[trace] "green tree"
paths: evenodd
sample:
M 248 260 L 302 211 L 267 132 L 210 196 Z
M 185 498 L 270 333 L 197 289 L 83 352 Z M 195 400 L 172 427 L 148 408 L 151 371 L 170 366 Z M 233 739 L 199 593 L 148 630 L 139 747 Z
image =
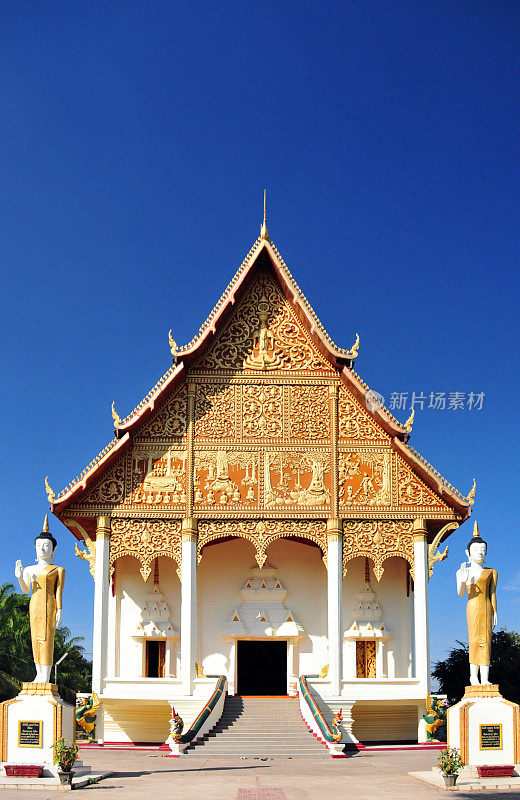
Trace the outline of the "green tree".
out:
M 13 697 L 20 691 L 22 682 L 34 680 L 34 669 L 30 631 L 29 608 L 29 597 L 15 592 L 14 585 L 6 583 L 0 586 L 0 701 Z M 67 656 L 58 669 L 58 683 L 60 694 L 66 702 L 75 703 L 75 693 L 89 691 L 91 682 L 91 663 L 85 660 L 81 637 L 71 637 L 71 632 L 66 626 L 60 626 L 55 633 L 54 661 L 56 662 L 67 651 Z
M 513 702 L 520 703 L 520 683 L 518 679 L 520 672 L 520 634 L 504 628 L 492 633 L 490 676 L 490 682 L 499 684 L 500 691 L 504 698 Z M 457 641 L 458 647 L 453 648 L 446 659 L 436 663 L 431 675 L 438 680 L 440 692 L 446 694 L 451 705 L 459 701 L 464 694 L 465 688 L 469 683 L 469 654 L 468 645 L 463 642 Z

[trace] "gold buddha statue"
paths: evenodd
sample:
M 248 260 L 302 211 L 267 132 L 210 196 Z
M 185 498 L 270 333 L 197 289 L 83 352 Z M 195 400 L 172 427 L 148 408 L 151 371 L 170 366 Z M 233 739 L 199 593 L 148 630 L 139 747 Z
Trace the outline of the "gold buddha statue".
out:
M 21 560 L 17 560 L 15 567 L 15 575 L 25 595 L 32 591 L 29 608 L 32 645 L 36 674 L 35 683 L 49 683 L 53 660 L 55 628 L 61 624 L 62 614 L 62 598 L 65 575 L 65 569 L 52 563 L 57 541 L 49 532 L 48 518 L 46 514 L 42 533 L 35 538 L 36 564 L 23 569 Z
M 496 591 L 498 575 L 496 570 L 484 567 L 488 544 L 480 537 L 477 523 L 475 520 L 473 536 L 466 550 L 469 563 L 463 562 L 456 574 L 458 595 L 462 597 L 468 592 L 467 617 L 469 643 L 470 685 L 490 685 L 489 672 L 492 630 L 497 625 L 497 606 Z M 480 683 L 478 676 L 480 668 Z

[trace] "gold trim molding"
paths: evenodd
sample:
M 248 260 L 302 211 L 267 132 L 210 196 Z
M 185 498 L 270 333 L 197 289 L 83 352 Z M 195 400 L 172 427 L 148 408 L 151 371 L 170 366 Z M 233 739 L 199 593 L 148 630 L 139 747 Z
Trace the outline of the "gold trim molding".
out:
M 110 543 L 110 554 L 109 558 L 110 576 L 113 574 L 115 562 L 123 556 L 132 556 L 140 562 L 140 572 L 144 582 L 148 579 L 155 559 L 161 556 L 173 559 L 177 565 L 177 573 L 180 579 L 182 528 L 181 520 L 170 521 L 147 519 L 113 519 L 112 524 L 112 533 Z
M 414 575 L 414 557 L 413 546 L 412 521 L 386 521 L 374 520 L 370 521 L 344 520 L 343 525 L 344 534 L 343 539 L 343 577 L 345 578 L 347 571 L 347 562 L 361 555 L 370 558 L 374 564 L 374 573 L 379 582 L 384 572 L 383 563 L 390 557 L 399 557 L 404 559 L 409 563 L 412 579 Z
M 313 520 L 303 521 L 297 520 L 277 519 L 279 520 L 225 521 L 214 521 L 204 520 L 199 523 L 199 532 L 197 549 L 198 557 L 198 564 L 201 560 L 203 547 L 210 542 L 226 537 L 243 538 L 251 542 L 255 550 L 255 558 L 260 568 L 262 568 L 267 558 L 266 551 L 270 544 L 277 539 L 297 537 L 311 540 L 320 547 L 326 565 L 327 545 L 327 522 L 323 520 Z

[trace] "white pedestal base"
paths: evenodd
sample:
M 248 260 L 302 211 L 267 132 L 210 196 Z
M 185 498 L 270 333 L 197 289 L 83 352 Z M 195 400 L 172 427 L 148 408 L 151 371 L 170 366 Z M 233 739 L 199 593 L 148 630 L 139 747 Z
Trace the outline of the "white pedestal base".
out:
M 448 710 L 448 746 L 459 748 L 463 762 L 469 766 L 489 765 L 512 765 L 520 761 L 520 706 L 506 700 L 499 693 L 498 684 L 489 686 L 468 686 L 461 701 Z
M 50 684 L 24 683 L 18 696 L 1 704 L 1 750 L 2 768 L 5 763 L 14 764 L 27 764 L 44 765 L 43 777 L 49 778 L 57 776 L 57 768 L 54 764 L 53 743 L 61 737 L 73 740 L 75 727 L 74 707 L 66 703 L 60 698 L 56 685 Z

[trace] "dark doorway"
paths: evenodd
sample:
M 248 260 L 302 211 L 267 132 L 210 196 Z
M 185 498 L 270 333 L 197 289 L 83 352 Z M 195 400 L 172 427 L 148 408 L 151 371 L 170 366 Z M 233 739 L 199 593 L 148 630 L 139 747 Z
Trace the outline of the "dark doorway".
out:
M 146 677 L 158 678 L 163 678 L 164 674 L 166 643 L 165 641 L 146 641 Z
M 287 641 L 237 641 L 237 695 L 287 695 Z

